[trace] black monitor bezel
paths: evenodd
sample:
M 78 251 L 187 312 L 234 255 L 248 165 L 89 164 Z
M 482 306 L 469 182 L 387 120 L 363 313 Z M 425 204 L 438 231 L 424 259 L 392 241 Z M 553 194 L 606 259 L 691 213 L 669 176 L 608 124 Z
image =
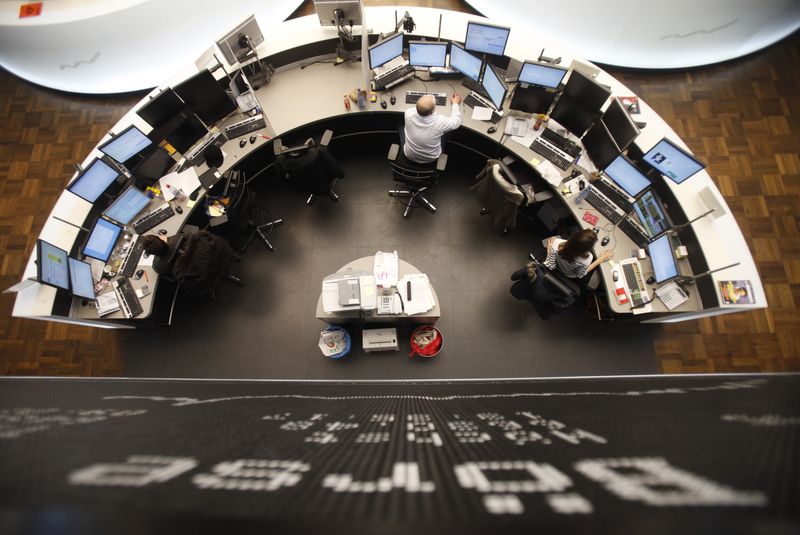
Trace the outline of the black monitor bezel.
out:
M 634 200 L 634 208 L 629 217 L 635 217 L 639 225 L 643 230 L 649 244 L 650 243 L 672 229 L 674 225 L 672 219 L 669 214 L 659 196 L 653 187 L 647 188 Z M 665 229 L 658 233 L 650 236 L 646 226 L 635 209 L 635 204 L 639 202 L 644 202 L 643 199 L 649 192 L 653 197 L 656 204 L 668 223 L 669 228 Z
M 236 105 L 210 70 L 203 69 L 172 87 L 173 91 L 186 103 L 189 109 L 204 123 L 209 126 L 213 125 L 229 116 L 238 109 Z M 208 86 L 203 89 L 213 88 L 215 94 L 205 93 L 201 96 L 191 91 L 193 83 L 199 84 L 207 82 Z
M 612 96 L 609 105 L 603 113 L 604 122 L 606 117 L 611 109 L 614 108 L 616 113 L 622 113 L 621 117 L 635 133 L 626 143 L 620 144 L 619 140 L 612 129 L 608 128 L 621 150 L 626 150 L 629 145 L 634 142 L 640 133 L 640 131 L 634 120 L 630 116 L 625 107 L 616 96 Z
M 649 241 L 647 246 L 648 252 L 648 256 L 651 262 L 651 266 L 653 272 L 653 276 L 655 279 L 657 284 L 661 284 L 675 279 L 680 276 L 680 267 L 677 260 L 671 242 L 668 248 L 675 267 L 675 275 L 661 280 L 656 279 L 656 271 L 652 263 L 652 256 L 650 251 L 652 244 L 661 239 L 665 239 L 669 242 L 670 238 L 669 234 L 665 232 Z
M 448 57 L 450 49 L 447 42 L 446 42 L 415 40 L 408 42 L 408 60 L 410 65 L 414 67 L 427 68 L 437 68 L 446 67 L 448 63 Z M 445 53 L 442 65 L 415 65 L 412 60 L 412 45 L 435 46 L 445 46 Z
M 70 293 L 74 296 L 85 299 L 95 300 L 97 295 L 94 286 L 94 279 L 92 275 L 92 288 L 93 296 L 88 296 L 82 295 L 75 293 L 74 285 L 72 283 L 72 276 L 73 270 L 70 264 L 70 260 L 89 266 L 90 272 L 91 274 L 91 264 L 82 260 L 72 257 L 68 257 L 68 263 L 69 269 L 68 269 L 70 280 Z
M 652 181 L 649 176 L 635 165 L 632 160 L 622 153 L 616 158 L 622 158 L 637 171 L 648 181 L 648 185 L 641 189 L 636 195 L 632 195 L 615 180 L 612 176 L 608 174 L 606 170 L 608 166 L 602 170 L 603 175 L 607 177 L 613 184 L 631 198 L 637 200 L 647 192 L 653 186 Z M 613 163 L 613 159 L 611 163 Z
M 542 62 L 531 60 L 525 60 L 523 63 L 517 76 L 517 83 L 521 84 L 523 83 L 535 87 L 540 87 L 553 90 L 557 90 L 563 82 L 563 81 L 570 69 L 558 66 Z M 563 72 L 562 76 L 558 84 L 552 87 L 531 82 L 526 82 L 520 79 L 520 77 L 526 65 L 528 64 L 546 68 L 561 71 Z
M 393 60 L 397 57 L 401 57 L 404 49 L 404 32 L 398 32 L 394 35 L 380 41 L 368 47 L 368 51 L 367 55 L 369 61 L 370 69 L 373 70 L 380 67 Z M 399 38 L 401 41 L 401 51 L 399 55 L 395 56 L 379 65 L 375 66 L 372 65 L 372 60 L 371 51 L 381 46 L 386 44 L 392 40 Z
M 577 70 L 571 70 L 569 78 L 565 84 L 564 93 L 568 95 L 574 100 L 582 104 L 585 108 L 595 110 L 598 114 L 605 103 L 611 96 L 611 91 L 602 86 L 594 80 Z M 576 95 L 570 92 L 570 84 L 576 84 L 585 83 L 594 90 L 597 90 L 597 99 L 592 98 L 588 99 L 584 98 L 580 98 Z M 602 92 L 606 96 L 600 100 L 599 95 Z M 593 97 L 596 95 L 589 95 Z
M 92 204 L 99 198 L 118 180 L 119 180 L 120 174 L 116 169 L 100 158 L 96 156 L 90 164 L 83 168 L 83 169 L 74 180 L 70 182 L 66 189 L 78 197 Z M 112 170 L 117 175 L 96 198 L 90 200 L 76 192 L 72 189 L 94 165 L 99 162 Z
M 135 125 L 131 124 L 106 142 L 105 142 L 98 146 L 98 150 L 99 150 L 114 161 L 124 165 L 132 160 L 141 154 L 146 150 L 151 148 L 154 142 L 151 138 Z M 122 136 L 132 129 L 135 129 L 151 142 L 138 152 L 134 154 L 124 161 L 119 161 L 105 151 L 104 148 L 113 143 Z
M 558 91 L 541 86 L 530 85 L 527 87 L 518 86 L 514 89 L 512 99 L 507 108 L 525 113 L 534 113 L 547 114 L 551 108 L 558 95 Z M 526 106 L 534 99 L 537 107 Z
M 87 254 L 85 250 L 88 243 L 98 223 L 102 221 L 118 228 L 119 230 L 115 238 L 114 243 L 119 240 L 119 235 L 124 231 L 124 227 L 109 219 L 102 217 L 98 217 L 95 221 L 95 223 L 87 235 L 82 247 L 81 248 L 81 253 L 86 257 L 93 258 L 103 262 L 107 262 L 114 250 L 114 246 L 112 246 L 107 257 L 105 258 L 99 258 L 90 254 Z
M 480 82 L 482 78 L 485 67 L 485 63 L 482 58 L 480 58 L 466 49 L 465 47 L 455 42 L 451 42 L 450 48 L 450 52 L 448 56 L 448 66 L 456 71 L 462 75 L 476 82 Z M 464 72 L 457 67 L 454 67 L 451 62 L 452 48 L 454 47 L 460 49 L 463 53 L 467 54 L 474 58 L 478 59 L 482 63 L 479 69 L 478 78 L 472 78 L 468 73 Z
M 464 49 L 473 52 L 484 54 L 500 56 L 505 55 L 505 52 L 508 42 L 510 36 L 511 28 L 494 24 L 490 24 L 472 20 L 473 21 L 468 21 L 464 41 Z M 470 33 L 470 26 L 472 25 L 507 30 L 506 38 L 503 46 L 503 50 L 498 54 L 482 50 L 471 49 L 467 47 L 467 38 Z
M 36 279 L 39 283 L 58 289 L 69 291 L 70 289 L 69 269 L 68 260 L 67 261 L 67 286 L 65 287 L 59 286 L 50 282 L 43 280 L 42 273 L 42 244 L 45 244 L 64 253 L 64 258 L 69 258 L 69 254 L 66 250 L 54 245 L 48 241 L 38 238 L 36 241 L 36 266 L 37 270 Z
M 602 171 L 622 153 L 622 152 L 602 119 L 600 119 L 595 121 L 593 125 L 581 137 L 582 144 L 587 154 L 598 171 Z M 586 144 L 586 138 L 591 135 L 594 135 L 595 129 L 603 135 L 603 134 L 607 137 L 602 141 L 610 141 L 613 146 L 616 155 L 603 165 L 602 162 L 596 162 L 592 156 L 592 152 L 597 152 L 591 150 Z M 593 143 L 592 145 L 596 150 L 597 145 Z
M 124 222 L 118 220 L 107 214 L 107 212 L 113 208 L 123 197 L 129 190 L 134 190 L 143 195 L 147 198 L 147 194 L 132 184 L 120 192 L 114 200 L 103 210 L 101 214 L 104 218 L 113 223 L 124 226 L 128 224 L 135 219 L 136 214 L 132 217 L 130 221 Z
M 187 105 L 170 86 L 163 89 L 160 93 L 151 99 L 134 112 L 155 130 L 164 126 L 169 123 L 172 118 L 187 109 Z M 164 114 L 148 113 L 148 111 L 153 111 L 158 104 L 160 99 L 164 100 L 173 97 L 175 99 L 166 106 L 172 112 L 167 115 Z M 172 97 L 167 96 L 172 95 Z
M 592 126 L 597 119 L 598 115 L 597 113 L 581 105 L 581 103 L 565 93 L 561 93 L 550 114 L 550 118 L 554 120 L 570 132 L 577 137 L 582 137 Z M 587 117 L 591 117 L 584 129 L 581 131 L 574 130 L 564 123 L 559 120 L 558 112 L 562 104 L 567 112 L 573 112 L 577 109 L 584 113 Z
M 706 168 L 706 164 L 702 162 L 672 141 L 668 137 L 664 137 L 657 142 L 649 149 L 643 153 L 641 160 L 650 167 L 667 179 L 676 184 L 682 184 Z M 647 155 L 659 145 L 663 141 L 667 143 L 691 160 L 700 165 L 700 169 L 679 181 L 672 178 L 662 172 L 647 160 Z
M 502 110 L 503 103 L 504 103 L 508 94 L 509 86 L 503 81 L 503 77 L 498 74 L 493 65 L 487 62 L 486 62 L 481 79 L 481 85 L 484 90 L 489 97 L 489 98 L 498 111 Z M 504 88 L 503 96 L 500 102 L 500 105 L 498 105 L 492 100 L 491 100 L 491 96 L 486 88 L 484 81 L 487 68 L 491 69 L 492 73 L 498 80 Z

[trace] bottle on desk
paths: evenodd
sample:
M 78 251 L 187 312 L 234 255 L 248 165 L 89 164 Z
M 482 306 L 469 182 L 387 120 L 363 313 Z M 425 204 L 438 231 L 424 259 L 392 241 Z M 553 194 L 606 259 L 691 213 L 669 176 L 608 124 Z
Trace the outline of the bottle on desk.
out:
M 185 201 L 187 197 L 185 193 L 179 188 L 170 184 L 166 184 L 165 189 L 171 193 L 175 199 L 181 202 Z

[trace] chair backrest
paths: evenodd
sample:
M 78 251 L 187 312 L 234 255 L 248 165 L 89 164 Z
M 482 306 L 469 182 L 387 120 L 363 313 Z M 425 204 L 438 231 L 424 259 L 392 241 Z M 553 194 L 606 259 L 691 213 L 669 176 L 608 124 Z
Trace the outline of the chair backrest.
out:
M 214 288 L 227 273 L 234 258 L 233 250 L 229 243 L 223 238 L 205 231 L 200 231 L 193 234 L 183 241 L 183 246 L 174 262 L 173 275 L 183 289 L 197 295 L 211 294 Z
M 519 206 L 528 203 L 524 193 L 516 184 L 509 181 L 500 164 L 497 164 L 492 167 L 492 184 L 501 191 L 505 199 Z
M 281 153 L 276 159 L 276 168 L 283 176 L 291 181 L 295 187 L 307 193 L 324 194 L 330 189 L 332 178 L 328 173 L 321 159 L 321 149 L 315 146 L 302 145 L 298 147 L 294 147 Z
M 435 181 L 438 176 L 437 161 L 421 164 L 410 160 L 406 158 L 401 147 L 395 159 L 390 161 L 390 166 L 395 180 L 408 183 L 429 183 Z
M 581 293 L 580 287 L 575 280 L 568 278 L 562 273 L 556 270 L 551 270 L 531 254 L 530 257 L 533 262 L 541 269 L 540 272 L 543 276 L 545 280 L 550 286 L 566 296 L 569 295 L 574 297 L 580 295 Z

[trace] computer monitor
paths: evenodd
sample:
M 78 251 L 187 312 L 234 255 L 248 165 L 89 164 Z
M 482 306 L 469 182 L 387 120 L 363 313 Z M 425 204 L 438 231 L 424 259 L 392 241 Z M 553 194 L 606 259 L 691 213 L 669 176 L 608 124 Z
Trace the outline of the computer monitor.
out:
M 662 138 L 655 146 L 645 153 L 642 159 L 649 165 L 676 183 L 680 184 L 704 168 L 706 165 L 700 162 L 666 138 Z
M 186 108 L 185 104 L 175 92 L 170 88 L 166 88 L 158 95 L 149 101 L 141 108 L 135 111 L 139 116 L 155 129 L 165 126 L 172 118 L 180 113 Z
M 610 90 L 603 87 L 593 80 L 578 71 L 573 70 L 564 88 L 564 93 L 580 103 L 586 108 L 599 112 L 602 107 L 611 95 Z
M 586 133 L 582 138 L 582 142 L 590 158 L 598 170 L 604 170 L 621 152 L 607 128 L 602 120 L 598 120 Z
M 151 198 L 143 192 L 132 186 L 130 186 L 120 194 L 108 208 L 103 213 L 104 216 L 123 225 L 127 224 L 150 203 Z
M 660 235 L 671 228 L 672 225 L 665 212 L 658 198 L 651 189 L 642 194 L 634 203 L 634 211 L 636 216 L 647 235 L 648 239 L 652 239 Z
M 517 82 L 531 84 L 536 86 L 557 89 L 568 71 L 566 68 L 549 65 L 531 61 L 525 61 L 518 76 Z
M 655 279 L 657 283 L 665 282 L 678 276 L 678 267 L 675 259 L 673 253 L 669 235 L 665 234 L 648 244 L 648 250 L 652 265 Z
M 37 280 L 42 283 L 62 289 L 69 290 L 68 256 L 67 252 L 39 238 L 36 243 L 37 257 Z
M 483 88 L 489 96 L 496 109 L 501 110 L 507 91 L 507 85 L 503 82 L 501 77 L 497 74 L 493 66 L 487 63 L 481 83 Z
M 625 150 L 636 138 L 640 132 L 638 128 L 618 98 L 613 97 L 608 107 L 603 115 L 603 120 L 621 150 Z
M 87 299 L 94 300 L 96 296 L 94 286 L 94 281 L 90 264 L 70 257 L 68 260 L 71 289 L 72 295 Z
M 314 6 L 320 22 L 321 26 L 336 26 L 337 22 L 336 11 L 339 10 L 345 26 L 358 25 L 362 24 L 360 5 L 361 0 L 314 0 Z
M 575 135 L 581 137 L 592 124 L 597 116 L 596 112 L 586 108 L 563 92 L 559 97 L 550 117 Z
M 509 105 L 509 109 L 520 111 L 526 113 L 535 113 L 546 114 L 549 110 L 558 94 L 556 91 L 544 87 L 536 86 L 530 86 L 526 88 L 521 86 L 517 86 L 513 93 L 512 99 Z
M 481 74 L 482 60 L 466 51 L 463 47 L 455 43 L 451 43 L 449 62 L 449 66 L 465 76 L 477 82 L 480 78 Z
M 121 231 L 122 227 L 112 222 L 102 218 L 98 218 L 93 229 L 88 238 L 83 250 L 84 255 L 107 263 L 107 261 L 115 245 Z
M 504 54 L 510 31 L 509 27 L 503 27 L 470 21 L 467 26 L 465 41 L 465 49 L 477 52 L 501 56 Z
M 206 125 L 211 125 L 224 118 L 236 110 L 236 106 L 224 89 L 209 70 L 204 70 L 173 88 L 178 95 Z
M 415 67 L 445 67 L 447 56 L 447 43 L 424 41 L 413 41 L 409 43 L 409 64 Z
M 100 159 L 95 158 L 78 176 L 75 180 L 68 185 L 67 190 L 93 204 L 108 188 L 119 176 L 118 172 Z
M 651 185 L 650 180 L 623 155 L 619 154 L 604 170 L 604 174 L 608 177 L 631 197 L 636 198 L 643 191 Z
M 181 154 L 185 152 L 208 133 L 208 129 L 192 114 L 182 120 L 175 129 L 165 136 L 170 145 L 176 149 Z
M 403 45 L 403 33 L 397 33 L 397 34 L 376 44 L 369 47 L 369 57 L 371 69 L 375 69 L 402 55 Z
M 169 168 L 175 164 L 175 161 L 164 148 L 158 147 L 130 171 L 132 175 L 150 185 L 163 176 Z
M 246 60 L 251 53 L 251 45 L 254 50 L 259 45 L 264 42 L 264 37 L 255 19 L 254 15 L 251 15 L 227 34 L 221 39 L 217 41 L 217 45 L 220 49 L 227 62 L 231 65 Z
M 123 164 L 151 145 L 152 141 L 140 130 L 135 125 L 131 125 L 113 138 L 98 147 L 99 150 L 117 162 Z

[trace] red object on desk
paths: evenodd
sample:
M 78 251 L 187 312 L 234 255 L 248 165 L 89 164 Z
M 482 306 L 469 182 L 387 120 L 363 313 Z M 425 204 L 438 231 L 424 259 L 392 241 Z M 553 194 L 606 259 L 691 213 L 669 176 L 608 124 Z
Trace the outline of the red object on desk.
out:
M 587 211 L 584 214 L 582 219 L 587 222 L 593 226 L 595 226 L 599 220 L 599 216 L 593 214 Z
M 43 6 L 43 2 L 36 2 L 34 3 L 22 4 L 20 7 L 19 18 L 24 18 L 37 16 L 41 16 Z

